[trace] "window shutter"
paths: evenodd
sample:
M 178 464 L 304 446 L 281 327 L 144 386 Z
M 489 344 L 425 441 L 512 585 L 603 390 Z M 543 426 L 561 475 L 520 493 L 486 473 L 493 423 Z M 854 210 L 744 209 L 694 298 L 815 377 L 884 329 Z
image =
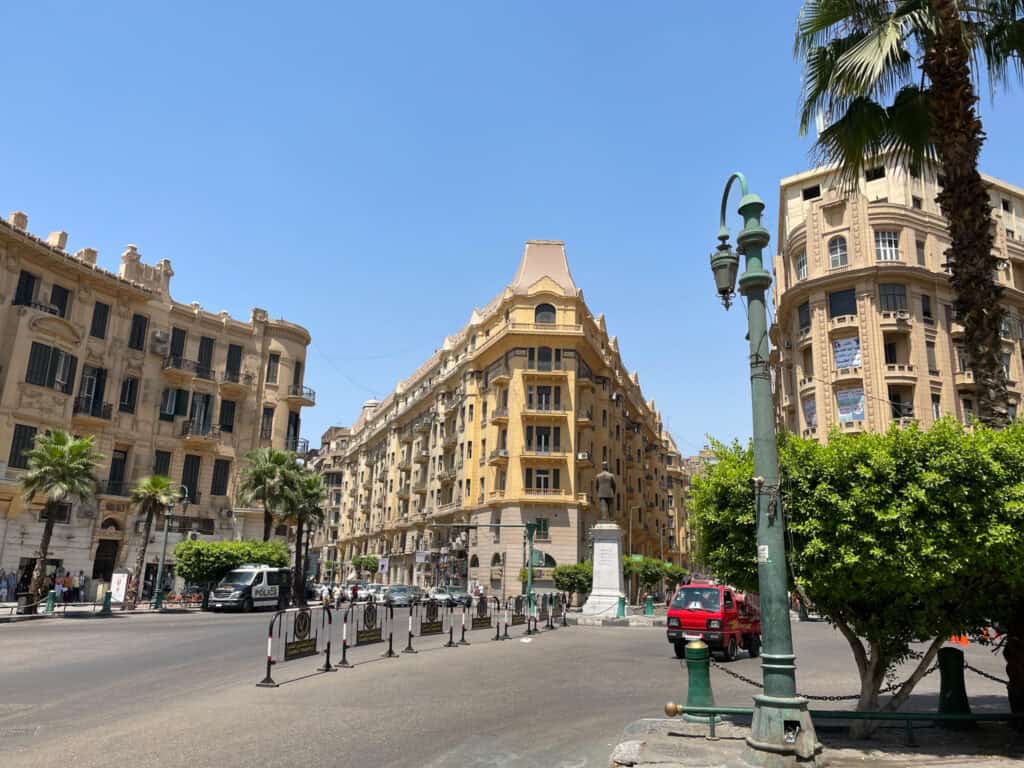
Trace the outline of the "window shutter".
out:
M 188 414 L 189 392 L 187 390 L 177 389 L 176 394 L 174 416 L 184 416 Z
M 533 487 L 533 471 L 531 468 L 527 468 L 525 472 L 525 484 L 528 489 Z
M 222 431 L 232 432 L 235 414 L 235 402 L 230 400 L 222 400 L 221 403 L 219 423 Z
M 560 471 L 557 467 L 552 470 L 552 489 L 560 489 Z
M 68 366 L 67 379 L 63 389 L 64 393 L 69 394 L 73 391 L 74 383 L 76 378 L 77 366 L 77 358 L 72 355 L 65 355 L 68 359 Z
M 30 355 L 26 375 L 26 382 L 32 384 L 45 386 L 51 350 L 51 348 L 38 342 L 33 342 L 31 346 Z

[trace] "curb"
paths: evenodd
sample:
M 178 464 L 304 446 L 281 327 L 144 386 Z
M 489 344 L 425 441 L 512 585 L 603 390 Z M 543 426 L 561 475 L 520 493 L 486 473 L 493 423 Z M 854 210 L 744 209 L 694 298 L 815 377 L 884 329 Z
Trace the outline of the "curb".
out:
M 190 609 L 170 608 L 157 611 L 151 610 L 122 611 L 118 610 L 114 611 L 108 616 L 96 612 L 90 613 L 73 612 L 69 615 L 55 612 L 53 613 L 31 614 L 24 615 L 18 614 L 0 617 L 0 624 L 13 623 L 36 620 L 69 618 L 92 619 L 137 616 L 143 616 L 203 613 L 202 609 Z

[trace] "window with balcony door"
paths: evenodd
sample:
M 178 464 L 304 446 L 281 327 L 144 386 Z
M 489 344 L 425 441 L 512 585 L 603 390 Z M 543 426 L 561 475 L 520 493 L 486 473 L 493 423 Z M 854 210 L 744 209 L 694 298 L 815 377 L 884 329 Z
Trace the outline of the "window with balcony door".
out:
M 137 377 L 127 376 L 122 380 L 122 384 L 119 402 L 119 411 L 127 413 L 135 413 L 138 392 L 139 380 Z
M 141 351 L 145 349 L 145 340 L 148 327 L 148 318 L 139 314 L 133 314 L 130 329 L 128 344 L 129 348 Z
M 809 346 L 802 351 L 802 371 L 804 379 L 811 379 L 814 375 L 813 352 L 813 347 Z
M 897 231 L 875 231 L 875 240 L 876 260 L 881 261 L 898 261 L 900 258 L 899 245 L 900 233 Z
M 110 306 L 105 303 L 97 301 L 94 306 L 94 310 L 90 328 L 90 336 L 101 339 L 106 339 Z
M 797 254 L 795 262 L 797 280 L 804 280 L 808 275 L 807 255 L 806 250 L 802 250 Z
M 77 366 L 77 358 L 56 347 L 52 347 L 34 341 L 31 346 L 25 381 L 30 384 L 46 387 L 68 394 L 72 392 Z
M 915 244 L 917 263 L 920 266 L 926 266 L 926 249 L 925 242 L 918 240 Z
M 939 375 L 935 342 L 927 341 L 926 344 L 926 356 L 930 375 Z
M 803 304 L 799 305 L 797 315 L 798 313 L 798 328 L 801 333 L 811 328 L 811 319 L 809 302 L 804 302 Z
M 901 284 L 889 284 L 883 283 L 879 285 L 879 294 L 880 308 L 884 311 L 895 311 L 907 309 L 907 297 L 906 286 Z
M 19 424 L 15 424 L 12 439 L 8 463 L 9 467 L 22 469 L 27 468 L 28 464 L 26 453 L 31 450 L 34 446 L 37 431 L 37 427 Z
M 836 269 L 848 266 L 847 242 L 844 236 L 835 236 L 829 240 L 828 247 L 830 259 L 830 269 Z
M 261 439 L 269 439 L 272 437 L 274 413 L 274 408 L 269 406 L 263 408 L 261 419 L 261 424 L 260 435 Z
M 267 383 L 271 383 L 276 384 L 278 380 L 278 376 L 280 360 L 280 355 L 277 353 L 271 353 L 268 357 L 267 371 L 266 378 Z
M 940 394 L 932 392 L 931 397 L 932 416 L 935 421 L 941 418 L 941 398 Z
M 537 527 L 535 533 L 535 540 L 540 541 L 550 541 L 550 534 L 549 521 L 547 518 L 539 517 L 534 520 Z
M 932 306 L 931 297 L 927 295 L 922 295 L 921 300 L 922 316 L 924 321 L 929 324 L 934 324 L 934 318 L 932 310 Z
M 51 289 L 50 303 L 57 311 L 58 316 L 62 318 L 66 318 L 68 313 L 68 307 L 70 299 L 70 291 L 62 286 L 55 283 Z

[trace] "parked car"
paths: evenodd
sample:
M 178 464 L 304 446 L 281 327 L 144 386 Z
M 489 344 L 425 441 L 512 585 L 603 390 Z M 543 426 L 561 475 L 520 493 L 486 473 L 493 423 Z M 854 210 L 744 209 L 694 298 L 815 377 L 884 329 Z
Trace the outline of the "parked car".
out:
M 415 593 L 409 586 L 403 585 L 392 585 L 382 592 L 382 601 L 386 604 L 395 607 L 406 607 L 412 604 L 415 599 Z
M 472 596 L 465 588 L 451 586 L 447 588 L 448 593 L 457 605 L 468 606 L 472 603 Z
M 721 653 L 725 660 L 733 660 L 741 648 L 747 650 L 751 658 L 759 655 L 761 644 L 761 618 L 756 603 L 756 596 L 747 596 L 731 587 L 711 582 L 694 582 L 677 590 L 667 612 L 667 640 L 673 645 L 677 657 L 684 658 L 686 642 L 693 639 L 702 639 L 713 652 Z
M 455 599 L 445 587 L 435 587 L 430 590 L 428 597 L 428 599 L 433 600 L 447 607 L 453 607 L 457 604 Z

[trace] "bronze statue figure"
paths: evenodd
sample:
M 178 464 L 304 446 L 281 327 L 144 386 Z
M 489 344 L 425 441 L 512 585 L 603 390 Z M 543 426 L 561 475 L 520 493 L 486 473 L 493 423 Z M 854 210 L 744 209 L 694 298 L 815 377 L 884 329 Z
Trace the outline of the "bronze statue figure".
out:
M 616 489 L 616 484 L 614 475 L 609 470 L 608 462 L 602 462 L 602 471 L 596 475 L 597 489 L 597 495 L 600 505 L 601 522 L 610 520 L 610 508 L 611 500 L 615 497 Z

